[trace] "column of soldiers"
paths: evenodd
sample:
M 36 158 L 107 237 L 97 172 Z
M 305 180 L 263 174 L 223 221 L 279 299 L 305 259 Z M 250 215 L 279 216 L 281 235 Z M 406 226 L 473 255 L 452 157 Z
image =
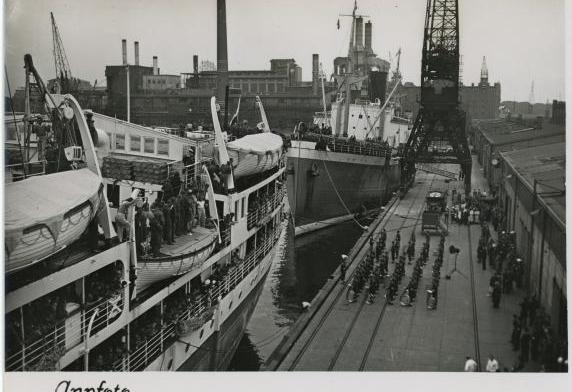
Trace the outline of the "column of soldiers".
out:
M 405 273 L 405 259 L 406 259 L 405 255 L 400 255 L 398 261 L 392 274 L 390 278 L 390 281 L 387 288 L 386 294 L 387 304 L 392 305 L 397 295 L 398 288 Z
M 387 275 L 388 261 L 388 256 L 386 251 L 384 252 L 386 244 L 387 235 L 386 230 L 382 228 L 375 250 L 372 245 L 373 256 L 375 260 L 374 268 L 369 278 L 368 289 L 368 297 L 366 303 L 371 304 L 373 303 L 382 279 Z
M 368 289 L 367 303 L 372 303 L 381 280 L 383 276 L 383 262 L 379 261 L 384 252 L 386 239 L 387 235 L 384 228 L 380 234 L 376 244 L 371 236 L 369 242 L 370 246 L 369 251 L 365 259 L 360 262 L 355 271 L 353 278 L 348 286 L 346 297 L 349 303 L 355 302 L 361 292 L 364 288 Z M 387 270 L 387 259 L 385 265 L 385 270 Z M 347 266 L 343 268 L 347 269 Z M 345 278 L 345 269 L 344 276 Z
M 440 240 L 439 246 L 438 247 L 437 258 L 435 259 L 432 271 L 432 283 L 431 287 L 427 292 L 427 307 L 430 311 L 436 309 L 438 300 L 438 290 L 440 279 L 440 270 L 443 263 L 445 237 L 442 233 Z
M 401 239 L 401 235 L 399 229 L 396 233 L 395 241 L 394 239 L 393 243 L 395 248 L 392 251 L 392 262 L 395 262 L 395 259 L 398 255 L 398 261 L 390 278 L 390 280 L 386 290 L 386 299 L 388 304 L 392 305 L 397 295 L 398 288 L 401 281 L 405 273 L 405 255 L 399 256 L 399 252 Z
M 370 277 L 373 270 L 374 262 L 375 259 L 372 251 L 373 247 L 370 247 L 370 250 L 365 258 L 360 262 L 355 271 L 354 276 L 349 286 L 347 292 L 346 297 L 349 303 L 355 302 L 361 292 L 364 288 L 366 283 Z M 372 243 L 370 240 L 370 246 Z
M 391 251 L 392 263 L 394 263 L 396 258 L 399 256 L 399 252 L 401 239 L 400 231 L 398 230 L 395 238 L 393 242 L 392 240 L 392 243 L 390 251 Z
M 412 303 L 415 302 L 419 281 L 422 276 L 423 268 L 427 261 L 429 254 L 430 238 L 427 234 L 426 240 L 423 245 L 419 258 L 418 257 L 414 266 L 412 275 L 408 285 L 405 290 L 401 297 L 400 304 L 403 306 L 411 306 Z

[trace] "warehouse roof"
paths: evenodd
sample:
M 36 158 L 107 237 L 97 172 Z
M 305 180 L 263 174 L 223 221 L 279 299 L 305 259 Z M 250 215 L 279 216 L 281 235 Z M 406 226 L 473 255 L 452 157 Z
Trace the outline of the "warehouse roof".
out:
M 479 120 L 473 121 L 476 127 L 488 141 L 491 145 L 502 145 L 531 140 L 540 139 L 544 139 L 550 137 L 555 138 L 551 141 L 555 142 L 564 140 L 565 128 L 564 126 L 552 124 L 548 122 L 544 122 L 541 128 L 535 128 L 531 125 L 521 124 L 503 119 L 495 119 L 493 120 Z M 546 144 L 544 141 L 542 144 Z
M 534 182 L 537 181 L 537 195 L 541 203 L 545 205 L 560 222 L 564 227 L 566 219 L 565 216 L 566 199 L 565 190 L 565 174 L 566 148 L 565 143 L 556 143 L 508 152 L 501 154 L 504 159 L 533 191 L 534 187 Z

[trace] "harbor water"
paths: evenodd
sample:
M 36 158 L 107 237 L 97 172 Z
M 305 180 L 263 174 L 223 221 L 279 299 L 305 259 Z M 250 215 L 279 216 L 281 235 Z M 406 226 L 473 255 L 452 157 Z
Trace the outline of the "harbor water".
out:
M 290 224 L 288 236 L 288 243 L 282 256 L 276 260 L 271 269 L 259 301 L 228 370 L 237 371 L 253 371 L 262 370 L 264 363 L 288 331 L 302 311 L 301 305 L 303 301 L 311 302 L 312 299 L 337 267 L 340 261 L 340 255 L 348 252 L 362 233 L 362 229 L 352 220 L 344 223 L 296 238 L 294 247 L 294 229 Z

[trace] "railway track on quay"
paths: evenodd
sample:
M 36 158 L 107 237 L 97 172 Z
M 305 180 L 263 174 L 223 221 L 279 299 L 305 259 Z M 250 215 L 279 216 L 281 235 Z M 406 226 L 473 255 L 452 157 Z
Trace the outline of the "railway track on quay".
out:
M 407 207 L 406 213 L 402 215 L 395 214 L 400 203 L 394 202 L 384 214 L 382 218 L 377 221 L 376 226 L 368 237 L 373 237 L 376 241 L 380 235 L 381 228 L 385 227 L 388 233 L 409 229 L 416 230 L 423 210 L 422 206 L 425 193 L 432 185 L 435 179 L 434 174 L 429 185 L 420 186 L 414 191 L 415 193 Z M 306 339 L 294 358 L 287 368 L 289 371 L 295 370 L 316 337 L 320 331 L 333 310 L 340 301 L 343 294 L 346 293 L 347 288 L 341 289 L 339 287 L 335 297 L 328 305 L 327 309 L 321 315 L 317 309 L 315 316 L 318 321 L 314 328 Z M 348 340 L 358 324 L 367 300 L 367 293 L 361 295 L 358 309 L 355 311 L 349 324 L 329 363 L 327 370 L 335 370 L 336 365 L 347 344 Z M 375 341 L 387 307 L 387 301 L 384 300 L 380 308 L 380 312 L 376 315 L 374 327 L 371 333 L 366 346 L 363 350 L 363 355 L 360 362 L 359 370 L 364 370 L 367 363 L 372 346 Z M 366 237 L 359 245 L 358 249 L 352 249 L 351 265 L 353 269 L 347 280 L 349 280 L 353 277 L 358 264 L 365 258 L 369 241 Z M 394 214 L 402 218 L 400 224 L 390 228 L 384 226 L 388 224 L 386 219 Z M 413 218 L 409 216 L 411 211 L 416 206 L 420 206 L 418 214 Z M 406 224 L 413 219 L 415 221 L 411 226 Z M 404 243 L 408 237 L 403 235 Z M 382 292 L 378 295 L 383 295 Z
M 471 237 L 471 225 L 467 225 L 468 249 L 469 260 L 470 280 L 471 292 L 472 314 L 473 319 L 474 339 L 475 360 L 477 364 L 477 371 L 482 371 L 480 350 L 479 333 L 479 326 L 477 306 L 477 300 L 475 284 L 474 262 L 473 255 L 473 249 Z

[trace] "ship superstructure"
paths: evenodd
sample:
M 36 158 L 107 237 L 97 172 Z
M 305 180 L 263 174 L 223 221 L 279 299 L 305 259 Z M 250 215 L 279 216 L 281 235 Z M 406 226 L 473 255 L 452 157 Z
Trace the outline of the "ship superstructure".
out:
M 382 205 L 398 187 L 399 181 L 398 161 L 395 157 L 399 143 L 408 139 L 409 121 L 401 117 L 399 102 L 393 97 L 400 81 L 391 84 L 391 90 L 387 94 L 387 78 L 390 68 L 389 62 L 377 57 L 372 48 L 372 22 L 363 23 L 365 17 L 357 14 L 357 3 L 354 7 L 351 17 L 350 43 L 347 57 L 339 57 L 334 60 L 334 78 L 338 87 L 338 92 L 329 112 L 324 101 L 324 110 L 316 113 L 310 130 L 301 123 L 293 134 L 288 156 L 288 171 L 291 176 L 288 183 L 289 201 L 294 213 L 297 235 L 353 218 L 356 213 L 364 212 Z
M 285 166 L 281 138 L 271 133 L 266 118 L 263 132 L 227 142 L 219 124 L 217 100 L 211 99 L 213 130 L 193 133 L 180 137 L 83 110 L 72 95 L 49 95 L 27 55 L 26 72 L 34 76 L 43 93 L 47 110 L 42 123 L 27 113 L 23 123 L 12 119 L 15 135 L 35 134 L 41 154 L 35 160 L 14 162 L 7 167 L 6 202 L 6 371 L 66 370 L 109 370 L 120 371 L 155 370 L 218 370 L 228 366 L 256 303 L 274 256 L 285 241 L 283 210 L 285 201 Z

